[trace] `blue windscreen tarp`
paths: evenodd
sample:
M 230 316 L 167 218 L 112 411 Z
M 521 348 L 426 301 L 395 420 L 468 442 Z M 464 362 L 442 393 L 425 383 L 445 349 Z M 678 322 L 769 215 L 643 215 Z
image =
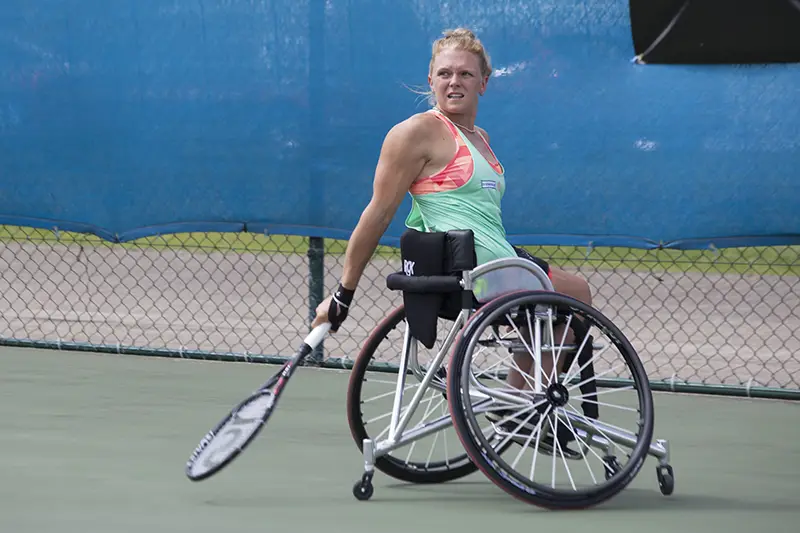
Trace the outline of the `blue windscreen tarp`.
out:
M 7 0 L 0 5 L 0 223 L 87 231 L 115 241 L 179 231 L 264 231 L 347 238 L 371 196 L 373 174 L 384 135 L 397 122 L 428 107 L 410 88 L 425 86 L 432 42 L 447 28 L 470 26 L 488 46 L 495 70 L 478 116 L 506 170 L 508 189 L 503 205 L 506 229 L 513 243 L 693 247 L 800 243 L 800 65 L 670 66 L 634 64 L 628 3 L 622 0 L 450 1 L 444 4 L 430 0 L 165 0 L 110 2 L 103 0 Z M 384 243 L 397 243 L 410 202 L 407 197 L 386 234 Z

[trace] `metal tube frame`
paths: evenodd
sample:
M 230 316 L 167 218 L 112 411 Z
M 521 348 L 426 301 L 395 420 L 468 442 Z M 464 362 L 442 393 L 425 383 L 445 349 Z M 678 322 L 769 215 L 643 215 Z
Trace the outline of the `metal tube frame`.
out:
M 418 408 L 423 396 L 431 386 L 444 392 L 445 386 L 433 381 L 456 337 L 472 314 L 471 309 L 462 309 L 448 333 L 441 347 L 427 369 L 423 369 L 419 363 L 417 353 L 417 341 L 410 336 L 409 329 L 405 332 L 388 438 L 378 443 L 366 438 L 363 443 L 364 468 L 366 473 L 373 474 L 375 460 L 405 445 L 425 437 L 452 425 L 451 415 L 444 415 L 410 431 L 406 431 L 409 421 Z M 634 434 L 583 416 L 565 411 L 566 416 L 578 435 L 586 442 L 607 452 L 613 444 L 633 448 L 637 441 Z M 462 284 L 464 290 L 472 290 L 474 280 L 482 275 L 495 269 L 518 266 L 533 272 L 541 278 L 544 273 L 538 266 L 520 258 L 504 258 L 487 263 L 463 273 Z M 534 326 L 535 344 L 533 348 L 534 364 L 537 370 L 535 380 L 535 391 L 538 396 L 543 386 L 540 373 L 542 352 L 553 351 L 555 344 L 548 331 L 542 331 L 541 323 L 542 319 L 553 319 L 550 314 L 541 316 L 537 313 Z M 648 454 L 658 459 L 661 466 L 669 463 L 669 442 L 662 439 L 654 439 L 648 450 Z M 476 413 L 485 404 L 489 404 L 495 399 L 508 402 L 518 403 L 520 398 L 504 394 L 498 390 L 477 395 L 484 396 L 471 407 Z M 407 409 L 401 413 L 404 387 L 409 373 L 422 381 Z M 545 274 L 543 282 L 546 287 L 553 288 Z M 570 346 L 567 350 L 577 350 L 576 346 Z M 470 379 L 477 384 L 477 380 L 474 376 Z M 496 340 L 502 346 L 504 341 Z

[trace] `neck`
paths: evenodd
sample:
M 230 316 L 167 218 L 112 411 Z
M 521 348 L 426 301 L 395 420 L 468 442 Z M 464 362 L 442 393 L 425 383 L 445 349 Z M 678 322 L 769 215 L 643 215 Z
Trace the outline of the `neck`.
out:
M 441 109 L 437 105 L 436 109 L 445 116 L 452 122 L 461 128 L 471 133 L 475 133 L 475 125 L 476 113 L 466 113 L 458 114 L 450 113 Z

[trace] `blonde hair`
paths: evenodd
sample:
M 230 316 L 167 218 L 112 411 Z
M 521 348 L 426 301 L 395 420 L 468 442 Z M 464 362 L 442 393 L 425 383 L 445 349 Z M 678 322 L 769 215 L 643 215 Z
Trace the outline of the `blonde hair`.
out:
M 483 44 L 471 30 L 462 27 L 460 28 L 445 30 L 440 38 L 434 41 L 432 45 L 432 50 L 429 68 L 429 75 L 433 75 L 433 66 L 438 55 L 443 50 L 449 48 L 470 52 L 478 56 L 480 64 L 481 74 L 484 77 L 489 77 L 492 73 L 491 59 Z M 426 90 L 415 90 L 414 92 L 426 97 L 430 106 L 435 107 L 437 104 L 435 95 L 431 89 L 427 88 Z
M 438 54 L 444 49 L 452 47 L 453 48 L 470 52 L 478 56 L 480 62 L 481 74 L 484 78 L 490 76 L 492 72 L 491 60 L 488 53 L 482 43 L 471 30 L 464 28 L 459 28 L 451 30 L 445 30 L 442 37 L 433 42 L 432 49 L 432 54 L 428 73 L 432 74 L 433 65 Z

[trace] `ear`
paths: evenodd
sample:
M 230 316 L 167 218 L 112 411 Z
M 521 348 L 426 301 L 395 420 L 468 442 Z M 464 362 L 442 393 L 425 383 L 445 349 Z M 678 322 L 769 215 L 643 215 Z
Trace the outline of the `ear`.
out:
M 490 78 L 490 76 L 489 76 L 484 77 L 484 78 L 481 91 L 482 93 L 486 91 Z

